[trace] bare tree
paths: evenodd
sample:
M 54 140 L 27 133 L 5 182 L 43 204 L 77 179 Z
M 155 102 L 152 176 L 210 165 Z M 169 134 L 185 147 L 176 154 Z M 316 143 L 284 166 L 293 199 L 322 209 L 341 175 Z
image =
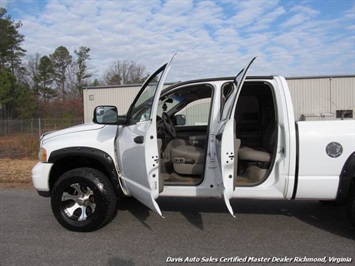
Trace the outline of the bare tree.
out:
M 104 75 L 103 79 L 106 84 L 111 85 L 118 85 L 129 84 L 142 83 L 146 76 L 146 68 L 144 65 L 138 64 L 133 61 L 123 60 L 125 61 L 117 61 L 110 66 L 109 66 Z

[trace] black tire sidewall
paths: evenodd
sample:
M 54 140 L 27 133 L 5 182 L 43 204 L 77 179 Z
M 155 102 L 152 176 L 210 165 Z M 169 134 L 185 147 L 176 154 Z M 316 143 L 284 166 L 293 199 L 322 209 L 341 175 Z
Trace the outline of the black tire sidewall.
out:
M 347 204 L 347 213 L 351 223 L 354 228 L 355 228 L 355 183 L 353 183 L 352 188 L 350 192 L 350 193 Z
M 112 197 L 112 188 L 102 173 L 94 169 L 86 168 L 79 168 L 70 171 L 62 175 L 57 181 L 54 186 L 51 199 L 51 206 L 55 217 L 62 226 L 71 231 L 82 231 L 82 232 L 95 230 L 103 226 L 108 217 L 107 218 L 110 202 L 109 197 Z M 96 204 L 95 211 L 84 221 L 77 221 L 67 216 L 64 210 L 64 205 L 61 199 L 64 192 L 65 192 L 69 189 L 71 185 L 76 183 L 80 184 L 82 186 L 90 188 L 93 192 L 93 196 Z

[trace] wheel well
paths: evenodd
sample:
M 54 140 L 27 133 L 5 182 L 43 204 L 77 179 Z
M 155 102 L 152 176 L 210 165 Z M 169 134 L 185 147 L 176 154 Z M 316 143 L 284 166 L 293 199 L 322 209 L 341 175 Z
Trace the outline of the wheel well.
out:
M 337 200 L 341 201 L 346 199 L 349 195 L 349 191 L 351 193 L 355 186 L 355 152 L 353 152 L 348 158 L 345 163 L 343 167 L 342 171 L 340 175 L 340 179 L 338 189 Z
M 101 172 L 106 176 L 107 176 L 112 185 L 116 192 L 116 194 L 120 195 L 117 189 L 119 186 L 117 182 L 113 182 L 113 178 L 115 180 L 118 178 L 112 176 L 112 170 L 111 174 L 106 167 L 98 160 L 94 158 L 83 156 L 69 156 L 67 157 L 61 158 L 56 161 L 53 166 L 50 174 L 49 183 L 50 191 L 52 189 L 56 181 L 60 176 L 69 171 L 78 168 L 87 167 L 95 169 Z

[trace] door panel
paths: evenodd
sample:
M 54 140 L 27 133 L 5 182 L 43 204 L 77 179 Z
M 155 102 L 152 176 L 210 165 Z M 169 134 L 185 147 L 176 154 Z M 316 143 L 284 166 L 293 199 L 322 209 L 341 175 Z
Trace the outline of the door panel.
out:
M 235 217 L 234 212 L 230 204 L 230 197 L 231 199 L 235 187 L 234 184 L 235 180 L 234 161 L 234 146 L 235 142 L 234 127 L 235 122 L 234 119 L 234 115 L 238 98 L 249 68 L 255 59 L 254 57 L 245 68 L 240 71 L 234 80 L 234 89 L 224 104 L 222 111 L 221 120 L 219 124 L 215 142 L 216 144 L 217 157 L 220 174 L 215 175 L 219 178 L 220 183 L 219 187 L 224 198 L 227 207 L 232 216 Z
M 153 127 L 151 121 L 147 121 L 134 125 L 125 127 L 119 140 L 119 147 L 126 147 L 120 149 L 120 153 L 122 169 L 122 179 L 130 194 L 140 201 L 148 207 L 155 211 L 160 215 L 162 215 L 160 209 L 155 200 L 158 196 L 159 192 L 159 154 L 156 139 L 150 137 L 155 133 L 150 129 Z M 134 139 L 141 135 L 143 138 L 143 144 L 137 144 Z
M 222 137 L 217 137 L 216 141 L 217 149 L 217 157 L 220 164 L 220 169 L 222 177 L 223 191 L 223 195 L 225 203 L 230 213 L 234 218 L 234 212 L 230 204 L 229 198 L 232 198 L 232 194 L 234 189 L 234 184 L 236 176 L 234 174 L 234 160 L 235 156 L 234 151 L 234 130 L 233 132 L 234 123 L 233 119 L 229 119 L 225 124 L 221 131 L 217 136 L 221 136 Z
M 126 190 L 134 197 L 160 215 L 162 214 L 158 205 L 155 200 L 159 194 L 159 157 L 156 121 L 157 107 L 162 88 L 174 56 L 170 62 L 164 65 L 151 75 L 143 85 L 127 114 L 127 125 L 122 127 L 117 140 L 118 159 L 120 164 L 122 182 Z

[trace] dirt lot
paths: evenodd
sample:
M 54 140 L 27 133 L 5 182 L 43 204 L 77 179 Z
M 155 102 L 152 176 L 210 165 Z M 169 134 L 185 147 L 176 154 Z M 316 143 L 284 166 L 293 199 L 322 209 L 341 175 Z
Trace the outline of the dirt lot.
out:
M 31 176 L 31 170 L 33 166 L 38 162 L 33 159 L 20 159 L 22 160 L 14 159 L 0 159 L 0 188 L 15 188 L 22 187 L 20 188 L 32 187 Z

